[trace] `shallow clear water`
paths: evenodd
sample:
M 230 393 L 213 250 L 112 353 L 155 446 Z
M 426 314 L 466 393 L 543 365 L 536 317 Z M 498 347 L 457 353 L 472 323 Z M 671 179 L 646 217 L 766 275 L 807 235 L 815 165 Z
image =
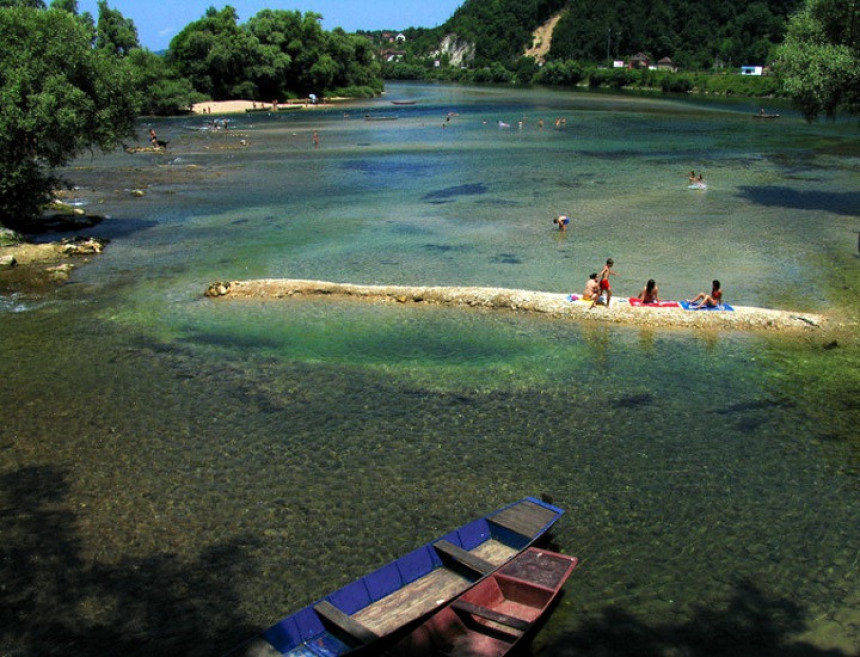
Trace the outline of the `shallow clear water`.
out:
M 524 495 L 546 493 L 568 511 L 554 536 L 558 547 L 583 559 L 560 605 L 533 645 L 533 654 L 791 654 L 804 641 L 812 652 L 860 648 L 857 575 L 860 520 L 850 406 L 812 417 L 802 402 L 812 384 L 784 368 L 781 341 L 763 336 L 656 331 L 584 325 L 526 315 L 327 300 L 212 302 L 201 294 L 214 279 L 289 277 L 367 283 L 500 286 L 562 292 L 580 291 L 589 272 L 616 258 L 616 295 L 633 295 L 653 276 L 666 299 L 690 296 L 720 277 L 730 303 L 822 311 L 844 303 L 808 283 L 826 275 L 827 262 L 851 263 L 860 195 L 857 126 L 844 123 L 808 126 L 786 109 L 778 122 L 753 122 L 749 103 L 391 84 L 388 97 L 415 97 L 417 105 L 398 108 L 383 100 L 312 112 L 235 117 L 230 131 L 206 131 L 198 117 L 154 121 L 159 137 L 171 139 L 169 156 L 116 154 L 82 159 L 69 169 L 82 201 L 111 215 L 95 232 L 112 237 L 109 248 L 48 299 L 7 299 L 0 308 L 0 358 L 13 365 L 1 390 L 4 563 L 2 649 L 10 654 L 217 654 L 307 602 L 459 524 Z M 707 191 L 687 190 L 688 170 L 704 172 Z M 566 235 L 555 231 L 550 219 L 560 212 L 574 217 Z M 365 122 L 364 113 L 399 119 Z

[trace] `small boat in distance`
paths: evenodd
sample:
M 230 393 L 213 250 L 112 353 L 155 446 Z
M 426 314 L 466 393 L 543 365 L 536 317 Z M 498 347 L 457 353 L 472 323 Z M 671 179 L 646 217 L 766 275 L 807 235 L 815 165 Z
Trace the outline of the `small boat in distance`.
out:
M 776 113 L 768 113 L 762 108 L 758 114 L 752 114 L 753 118 L 764 119 L 775 119 L 780 117 L 780 114 Z
M 563 509 L 533 497 L 527 497 L 471 522 L 432 541 L 283 618 L 258 636 L 229 653 L 230 657 L 305 657 L 314 656 L 337 657 L 351 653 L 378 654 L 377 646 L 397 639 L 404 632 L 530 547 L 545 535 L 564 513 Z
M 417 100 L 392 100 L 391 103 L 395 105 L 412 105 L 416 104 Z
M 535 548 L 529 548 L 434 614 L 384 653 L 382 657 L 435 657 L 439 655 L 455 655 L 459 657 L 503 657 L 530 638 L 536 627 L 557 599 L 563 586 L 578 563 L 578 558 Z
M 374 115 L 366 114 L 364 118 L 367 121 L 389 121 L 396 120 L 399 118 L 394 115 Z

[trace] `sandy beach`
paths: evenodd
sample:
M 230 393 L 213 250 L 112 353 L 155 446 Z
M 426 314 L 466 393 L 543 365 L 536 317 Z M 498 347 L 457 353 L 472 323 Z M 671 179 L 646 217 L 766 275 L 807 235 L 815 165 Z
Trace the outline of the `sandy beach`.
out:
M 446 305 L 459 305 L 478 308 L 540 313 L 556 317 L 586 321 L 643 326 L 750 331 L 814 331 L 826 328 L 837 328 L 829 318 L 819 314 L 740 306 L 733 306 L 734 311 L 689 311 L 678 308 L 653 308 L 633 307 L 624 299 L 613 300 L 611 307 L 595 306 L 582 302 L 571 302 L 565 294 L 502 288 L 468 287 L 432 287 L 357 285 L 320 281 L 285 279 L 261 279 L 213 283 L 206 291 L 207 296 L 219 299 L 286 299 L 299 296 L 337 296 L 376 302 L 416 303 Z
M 265 103 L 257 101 L 245 100 L 230 100 L 228 101 L 209 101 L 193 104 L 191 110 L 192 114 L 198 115 L 243 113 L 249 110 L 260 109 L 273 110 L 273 103 Z M 293 111 L 296 106 L 300 106 L 303 110 L 324 107 L 325 103 L 310 104 L 303 99 L 298 99 L 293 102 L 282 102 L 278 103 L 278 108 L 282 111 L 288 108 Z

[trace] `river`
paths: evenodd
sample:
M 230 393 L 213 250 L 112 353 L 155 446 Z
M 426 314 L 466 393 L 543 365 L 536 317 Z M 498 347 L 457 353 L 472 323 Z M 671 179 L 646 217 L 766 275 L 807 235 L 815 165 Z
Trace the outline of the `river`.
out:
M 47 296 L 0 299 L 2 533 L 0 655 L 218 655 L 306 603 L 456 526 L 526 495 L 547 495 L 567 511 L 553 537 L 556 548 L 581 558 L 562 601 L 529 649 L 535 657 L 578 655 L 852 655 L 860 649 L 857 337 L 851 333 L 822 336 L 642 329 L 577 323 L 516 313 L 323 299 L 212 302 L 202 294 L 216 280 L 287 277 L 369 284 L 489 286 L 580 293 L 589 274 L 614 257 L 616 296 L 633 296 L 653 277 L 665 299 L 689 298 L 720 278 L 728 303 L 856 316 L 860 135 L 856 121 L 807 123 L 787 106 L 778 120 L 754 120 L 760 106 L 751 101 L 390 83 L 384 98 L 305 111 L 232 115 L 227 129 L 212 129 L 203 116 L 140 120 L 141 145 L 150 126 L 170 142 L 166 154 L 87 154 L 66 168 L 78 202 L 109 217 L 90 233 L 111 239 L 106 251 L 75 271 L 69 282 Z M 703 173 L 708 189 L 687 189 L 689 170 Z M 558 213 L 573 219 L 563 234 L 551 222 Z

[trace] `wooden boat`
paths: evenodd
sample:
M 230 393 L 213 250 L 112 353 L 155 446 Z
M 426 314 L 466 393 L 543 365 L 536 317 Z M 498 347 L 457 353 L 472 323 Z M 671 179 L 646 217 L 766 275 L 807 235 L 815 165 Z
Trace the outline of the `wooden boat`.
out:
M 417 100 L 392 100 L 391 103 L 395 105 L 404 105 L 402 106 L 412 105 L 416 104 Z
M 518 555 L 504 566 L 478 583 L 458 598 L 439 610 L 384 653 L 384 657 L 503 657 L 527 640 L 558 597 L 564 584 L 578 563 L 578 558 L 535 548 L 530 548 Z
M 378 654 L 376 647 L 395 638 L 459 595 L 542 538 L 564 513 L 562 509 L 532 497 L 528 497 L 471 522 L 407 554 L 280 620 L 257 637 L 230 653 L 231 657 L 335 657 L 352 653 Z

